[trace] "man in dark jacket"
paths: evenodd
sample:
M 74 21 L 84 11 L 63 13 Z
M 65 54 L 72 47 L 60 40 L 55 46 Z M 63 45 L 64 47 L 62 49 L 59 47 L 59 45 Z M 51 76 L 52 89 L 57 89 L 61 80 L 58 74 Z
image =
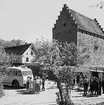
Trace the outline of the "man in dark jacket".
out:
M 102 78 L 102 85 L 103 95 L 104 93 L 104 75 Z
M 95 78 L 91 77 L 90 82 L 90 91 L 93 96 L 94 88 L 94 79 Z
M 45 91 L 45 77 L 43 75 L 42 80 L 42 90 Z
M 101 79 L 99 77 L 98 82 L 98 95 L 101 95 Z
M 84 93 L 83 96 L 86 96 L 87 95 L 88 87 L 88 81 L 86 77 L 83 82 L 84 89 Z

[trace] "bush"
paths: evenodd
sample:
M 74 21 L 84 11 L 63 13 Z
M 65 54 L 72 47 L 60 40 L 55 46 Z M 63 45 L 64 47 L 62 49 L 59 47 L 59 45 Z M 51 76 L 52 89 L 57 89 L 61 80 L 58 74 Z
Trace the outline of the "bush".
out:
M 4 95 L 3 86 L 1 82 L 0 85 L 0 98 Z
M 5 76 L 1 71 L 0 74 L 0 99 L 4 94 L 3 87 L 4 89 L 3 83 L 3 79 L 6 78 L 6 74 Z

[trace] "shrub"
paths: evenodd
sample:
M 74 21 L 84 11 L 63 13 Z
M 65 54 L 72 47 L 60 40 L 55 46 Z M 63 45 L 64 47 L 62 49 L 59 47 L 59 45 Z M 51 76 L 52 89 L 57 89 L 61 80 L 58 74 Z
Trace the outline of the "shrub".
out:
M 6 78 L 6 74 L 5 76 L 4 72 L 0 72 L 0 98 L 4 95 L 4 91 L 3 90 L 4 86 L 3 85 L 3 79 Z

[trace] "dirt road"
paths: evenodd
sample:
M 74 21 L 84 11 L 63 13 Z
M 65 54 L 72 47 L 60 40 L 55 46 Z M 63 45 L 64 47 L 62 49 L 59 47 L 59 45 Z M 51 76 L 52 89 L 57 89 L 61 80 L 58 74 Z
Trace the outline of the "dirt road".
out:
M 5 93 L 5 97 L 4 95 L 1 99 L 0 97 L 0 105 L 56 105 L 56 97 L 55 93 L 57 90 L 58 89 L 53 89 L 51 88 L 51 84 L 47 83 L 46 86 L 47 86 L 46 89 L 47 87 L 46 91 L 39 92 L 41 93 L 39 94 L 23 94 L 23 91 L 25 91 L 25 89 L 21 89 L 15 90 L 8 88 L 10 89 L 5 89 L 4 91 Z
M 83 97 L 83 92 L 79 92 L 75 90 L 72 90 L 71 98 L 74 103 L 76 103 L 76 105 L 96 105 L 96 104 L 104 102 L 104 94 L 100 95 L 102 96 L 94 97 Z M 103 105 L 104 105 L 104 104 L 103 103 Z
M 10 89 L 12 88 L 6 89 L 4 90 L 5 94 L 6 95 L 1 98 L 0 99 L 0 105 L 56 105 L 56 94 L 55 94 L 58 90 L 59 89 L 55 88 L 52 87 L 54 83 L 52 82 L 46 81 L 46 91 L 39 92 L 41 93 L 39 94 L 23 94 L 23 91 L 26 89 L 20 89 L 16 90 Z M 82 96 L 83 92 L 79 92 L 75 90 L 72 90 L 71 93 L 71 99 L 73 103 L 74 101 L 75 105 L 96 105 L 96 103 L 99 103 L 104 102 L 104 94 L 100 95 L 102 96 L 94 97 L 84 97 Z M 54 87 L 56 87 L 55 85 Z

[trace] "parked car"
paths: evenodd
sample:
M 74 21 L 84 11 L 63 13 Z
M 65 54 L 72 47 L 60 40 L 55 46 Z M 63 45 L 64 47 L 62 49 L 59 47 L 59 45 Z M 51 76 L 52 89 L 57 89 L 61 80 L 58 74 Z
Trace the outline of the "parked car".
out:
M 33 81 L 33 75 L 32 70 L 25 66 L 20 66 L 16 67 L 8 67 L 7 70 L 7 76 L 3 81 L 3 85 L 10 85 L 14 87 L 15 88 L 23 87 L 26 86 L 27 77 L 30 76 L 32 79 Z

